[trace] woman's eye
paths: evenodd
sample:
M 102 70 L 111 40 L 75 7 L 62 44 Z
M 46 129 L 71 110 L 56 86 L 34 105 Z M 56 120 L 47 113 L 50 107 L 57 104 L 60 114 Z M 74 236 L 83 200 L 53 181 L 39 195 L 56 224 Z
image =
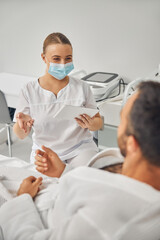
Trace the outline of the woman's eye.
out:
M 65 59 L 67 60 L 65 61 L 69 61 L 73 59 L 70 57 Z
M 61 60 L 59 59 L 61 58 L 55 58 L 52 60 L 57 61 Z

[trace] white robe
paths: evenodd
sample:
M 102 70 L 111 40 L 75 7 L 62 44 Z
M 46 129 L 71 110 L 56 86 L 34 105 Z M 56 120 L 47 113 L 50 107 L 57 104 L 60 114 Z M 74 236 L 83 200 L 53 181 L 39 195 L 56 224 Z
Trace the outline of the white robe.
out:
M 49 209 L 42 212 L 38 212 L 34 202 L 28 194 L 21 195 L 6 203 L 0 208 L 0 225 L 3 230 L 4 238 L 6 240 L 33 240 L 47 240 L 51 239 L 60 240 L 89 240 L 112 239 L 122 233 L 130 222 L 134 223 L 134 219 L 142 219 L 144 220 L 139 222 L 138 229 L 146 230 L 148 230 L 147 225 L 143 216 L 151 208 L 160 201 L 160 193 L 147 185 L 126 177 L 122 175 L 105 172 L 95 169 L 91 169 L 84 167 L 80 167 L 65 175 L 61 180 L 59 186 L 59 192 L 53 207 L 50 206 Z M 150 240 L 158 239 L 151 235 L 145 236 L 145 238 L 137 238 L 133 235 L 127 239 Z M 48 227 L 45 228 L 41 218 L 44 213 Z M 140 230 L 140 234 L 143 236 L 143 231 Z M 160 215 L 158 220 L 160 222 Z
M 35 205 L 31 197 L 27 194 L 22 195 L 13 199 L 2 205 L 0 209 L 0 225 L 3 231 L 4 239 L 7 240 L 83 240 L 106 240 L 110 239 L 119 240 L 158 240 L 160 235 L 160 192 L 154 189 L 150 186 L 146 184 L 119 174 L 111 173 L 96 169 L 85 167 L 80 167 L 66 174 L 61 178 L 55 193 L 55 182 L 50 188 L 48 202 L 42 206 Z M 98 154 L 102 157 L 103 153 Z

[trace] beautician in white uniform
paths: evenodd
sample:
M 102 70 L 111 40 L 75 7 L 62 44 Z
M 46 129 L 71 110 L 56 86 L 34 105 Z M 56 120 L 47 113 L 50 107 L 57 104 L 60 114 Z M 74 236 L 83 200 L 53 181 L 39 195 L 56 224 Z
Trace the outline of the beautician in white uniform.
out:
M 41 54 L 42 58 L 46 65 L 46 74 L 35 81 L 31 81 L 21 90 L 20 95 L 19 103 L 17 107 L 14 119 L 15 123 L 14 127 L 14 131 L 20 139 L 24 139 L 30 132 L 32 127 L 34 132 L 32 136 L 33 142 L 31 157 L 31 162 L 34 162 L 35 152 L 44 145 L 50 148 L 57 153 L 61 160 L 68 163 L 72 162 L 76 166 L 85 164 L 85 160 L 90 158 L 95 155 L 98 150 L 96 145 L 93 140 L 93 137 L 90 131 L 95 131 L 101 128 L 102 124 L 102 120 L 98 112 L 92 119 L 87 115 L 80 116 L 80 119 L 66 120 L 57 120 L 54 116 L 60 108 L 64 105 L 82 106 L 90 108 L 97 108 L 90 88 L 84 81 L 78 80 L 68 76 L 68 75 L 74 68 L 72 60 L 72 46 L 67 37 L 60 33 L 51 33 L 45 40 L 43 46 L 43 53 Z

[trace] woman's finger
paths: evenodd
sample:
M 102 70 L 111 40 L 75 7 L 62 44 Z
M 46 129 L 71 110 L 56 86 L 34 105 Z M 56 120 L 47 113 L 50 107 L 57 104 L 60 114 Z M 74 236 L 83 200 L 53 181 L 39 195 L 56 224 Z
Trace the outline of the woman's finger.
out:
M 79 123 L 83 123 L 83 121 L 81 119 L 77 118 L 74 119 Z
M 34 121 L 32 118 L 30 121 L 29 119 L 29 122 L 32 126 L 34 122 Z
M 32 119 L 26 122 L 28 127 L 32 127 L 32 126 L 34 122 L 34 120 Z
M 90 116 L 86 114 L 81 115 L 89 122 L 92 120 Z
M 32 126 L 33 125 L 29 122 L 27 122 L 27 126 L 31 128 Z
M 22 119 L 24 116 L 24 114 L 20 112 L 16 114 L 16 118 L 18 119 Z
M 24 129 L 24 121 L 25 123 L 24 118 L 24 114 L 22 113 L 17 113 L 16 116 L 16 118 L 20 128 L 23 129 Z
M 86 124 L 88 124 L 89 123 L 87 119 L 82 115 L 80 115 L 82 121 Z
M 24 122 L 23 125 L 24 128 L 23 128 L 26 134 L 27 130 L 27 122 Z
M 20 128 L 23 129 L 24 129 L 24 121 L 21 119 L 17 119 L 17 121 L 19 125 Z
M 87 128 L 87 127 L 84 122 L 83 124 L 83 121 L 78 119 L 75 119 L 79 125 L 83 128 Z

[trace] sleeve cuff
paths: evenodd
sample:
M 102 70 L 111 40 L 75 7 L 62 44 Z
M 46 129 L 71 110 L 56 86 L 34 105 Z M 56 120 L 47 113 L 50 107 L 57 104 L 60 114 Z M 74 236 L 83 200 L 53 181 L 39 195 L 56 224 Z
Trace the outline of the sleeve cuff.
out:
M 66 164 L 66 166 L 62 174 L 61 173 L 61 177 L 67 173 L 68 172 L 72 170 L 72 168 L 70 164 Z
M 31 208 L 33 204 L 33 201 L 30 195 L 28 194 L 23 194 L 19 196 L 14 198 L 14 199 L 8 201 L 1 206 L 0 211 L 0 216 L 4 216 L 1 218 L 0 219 L 0 224 L 7 222 L 10 219 L 16 215 L 20 213 L 25 211 L 26 210 Z

